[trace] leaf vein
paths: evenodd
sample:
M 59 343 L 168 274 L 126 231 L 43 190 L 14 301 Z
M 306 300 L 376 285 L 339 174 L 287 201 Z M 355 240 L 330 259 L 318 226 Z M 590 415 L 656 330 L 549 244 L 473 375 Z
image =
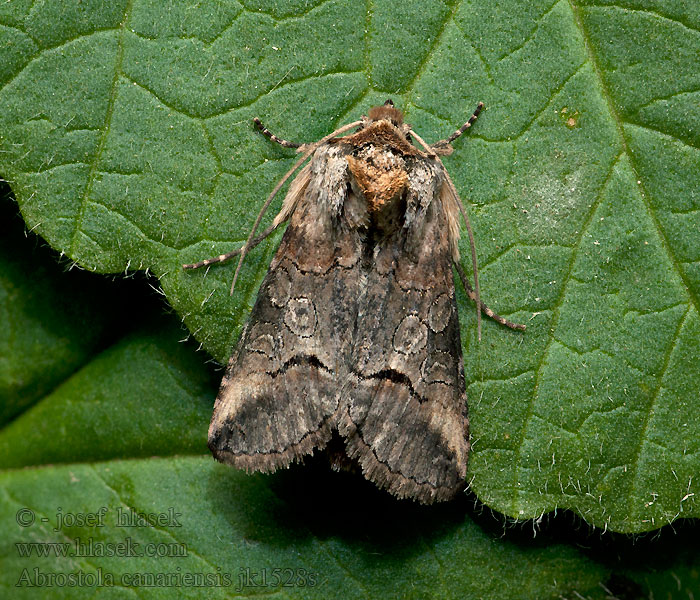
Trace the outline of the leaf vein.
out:
M 551 97 L 542 109 L 536 113 L 532 119 L 522 127 L 521 131 L 516 136 L 510 136 L 506 139 L 502 140 L 494 140 L 497 141 L 509 141 L 511 142 L 516 141 L 528 132 L 530 128 L 545 111 L 549 109 L 555 101 L 557 96 L 561 93 L 564 88 L 584 67 L 586 63 L 584 61 L 573 70 L 556 89 L 551 92 Z
M 670 244 L 666 234 L 649 202 L 649 194 L 643 182 L 643 177 L 634 159 L 634 154 L 630 152 L 621 117 L 617 112 L 605 80 L 590 38 L 585 28 L 579 8 L 574 4 L 574 0 L 568 0 L 570 5 L 574 20 L 581 33 L 590 62 L 600 83 L 600 91 L 608 106 L 610 114 L 614 120 L 623 149 L 624 153 L 628 156 L 631 169 L 634 173 L 640 189 L 643 203 L 656 231 L 662 246 L 670 260 L 678 276 L 682 282 L 696 311 L 700 314 L 700 300 L 694 291 L 692 283 L 688 280 Z
M 176 537 L 168 528 L 160 526 L 154 523 L 149 523 L 150 527 L 154 530 L 159 532 L 177 543 L 186 547 L 188 556 L 193 555 L 201 561 L 215 572 L 217 571 L 217 566 L 210 562 L 208 559 L 192 549 L 191 543 L 183 542 Z M 118 502 L 119 502 L 131 512 L 148 512 L 146 511 L 140 511 L 126 503 L 119 492 L 107 482 L 106 478 L 102 476 L 94 465 L 88 465 L 94 474 L 102 483 L 105 487 L 115 495 Z M 226 594 L 226 597 L 232 598 L 231 594 Z
M 76 216 L 73 234 L 69 243 L 69 251 L 73 258 L 76 254 L 76 246 L 88 199 L 90 195 L 99 163 L 106 144 L 116 99 L 124 51 L 123 37 L 127 22 L 133 6 L 133 0 L 129 0 L 125 8 L 122 20 L 120 24 L 114 72 L 100 141 L 89 173 L 80 207 Z
M 302 12 L 281 16 L 277 16 L 270 12 L 267 12 L 260 9 L 250 9 L 243 1 L 239 0 L 244 12 L 253 15 L 263 15 L 268 17 L 277 24 L 288 21 L 303 19 L 316 10 L 331 2 L 333 0 L 322 0 L 308 9 Z
M 654 10 L 623 6 L 623 5 L 613 3 L 609 4 L 599 4 L 591 6 L 590 10 L 598 9 L 603 13 L 605 8 L 615 9 L 627 13 L 639 13 L 648 15 L 671 23 L 682 27 L 693 33 L 700 34 L 700 29 L 692 26 L 677 18 L 672 18 Z
M 496 383 L 504 383 L 509 381 L 518 379 L 530 373 L 534 373 L 534 369 L 529 369 L 519 373 L 518 373 L 505 377 L 501 378 L 491 377 L 477 381 L 471 382 L 468 387 L 472 387 L 473 386 L 491 382 Z
M 530 32 L 519 45 L 510 50 L 505 54 L 498 58 L 496 62 L 501 62 L 516 53 L 527 45 L 536 35 L 542 23 L 557 6 L 563 0 L 556 0 L 537 20 L 535 25 Z
M 664 356 L 663 365 L 660 372 L 657 376 L 658 385 L 644 413 L 645 417 L 639 435 L 639 443 L 636 450 L 634 458 L 630 461 L 630 470 L 632 471 L 629 476 L 633 482 L 630 488 L 628 514 L 635 514 L 634 505 L 635 493 L 637 490 L 639 467 L 643 449 L 647 441 L 647 436 L 654 412 L 660 393 L 663 388 L 663 382 L 664 376 L 668 370 L 672 354 L 679 341 L 682 330 L 687 318 L 691 311 L 691 307 L 689 305 L 683 316 L 679 321 L 674 334 Z
M 700 89 L 691 89 L 689 90 L 678 90 L 666 96 L 661 96 L 653 98 L 643 104 L 639 105 L 636 110 L 634 114 L 638 116 L 642 109 L 646 108 L 657 102 L 661 102 L 669 100 L 679 96 L 694 94 L 700 93 Z
M 328 543 L 325 541 L 317 538 L 317 541 L 324 551 L 338 566 L 349 578 L 357 584 L 358 588 L 362 590 L 366 598 L 371 599 L 372 595 L 361 580 L 353 574 L 351 570 L 342 563 L 340 561 L 335 554 L 330 551 L 328 547 Z
M 6 88 L 33 63 L 41 58 L 45 54 L 59 49 L 73 42 L 96 35 L 107 32 L 113 32 L 118 30 L 115 27 L 96 29 L 86 33 L 62 40 L 58 45 L 42 47 L 37 42 L 33 42 L 37 45 L 36 53 L 29 58 L 25 63 L 20 66 L 18 70 L 7 78 L 0 87 L 0 92 Z
M 364 74 L 364 71 L 333 71 L 324 73 L 308 75 L 295 79 L 288 80 L 281 84 L 277 85 L 274 89 L 278 91 L 290 85 L 294 85 L 315 79 L 319 79 L 325 77 L 356 75 Z M 230 112 L 250 107 L 269 94 L 272 90 L 272 88 L 263 91 L 257 96 L 250 100 L 227 109 L 218 113 L 214 113 L 201 118 L 206 119 L 210 119 L 222 116 Z
M 685 140 L 676 136 L 652 127 L 647 125 L 625 121 L 621 121 L 629 126 L 635 127 L 649 131 L 661 135 L 670 139 L 678 142 L 687 147 L 700 152 L 700 148 Z
M 428 63 L 438 48 L 449 22 L 454 20 L 455 15 L 461 5 L 461 0 L 456 0 L 452 6 L 451 10 L 447 14 L 441 26 L 432 43 L 417 68 L 414 76 L 411 82 L 405 91 L 405 104 L 407 108 L 411 102 L 411 96 L 416 84 L 422 75 Z

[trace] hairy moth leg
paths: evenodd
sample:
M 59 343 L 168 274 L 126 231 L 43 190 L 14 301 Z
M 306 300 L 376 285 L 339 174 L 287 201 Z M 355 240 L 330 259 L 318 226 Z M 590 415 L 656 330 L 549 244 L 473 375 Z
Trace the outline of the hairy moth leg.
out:
M 479 300 L 479 305 L 483 313 L 490 318 L 500 324 L 515 330 L 524 331 L 526 330 L 526 325 L 522 324 L 514 323 L 497 314 L 485 304 Z M 472 302 L 477 302 L 477 297 L 469 282 L 463 267 L 458 261 L 454 261 L 454 265 L 460 277 L 463 286 L 467 295 Z

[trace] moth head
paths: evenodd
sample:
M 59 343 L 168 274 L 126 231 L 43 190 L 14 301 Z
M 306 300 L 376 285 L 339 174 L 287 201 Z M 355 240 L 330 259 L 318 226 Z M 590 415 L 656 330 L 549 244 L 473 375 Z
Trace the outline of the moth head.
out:
M 371 108 L 368 113 L 368 119 L 369 123 L 382 120 L 388 120 L 395 126 L 401 128 L 403 121 L 403 115 L 402 111 L 396 108 L 392 100 L 388 99 L 383 105 Z

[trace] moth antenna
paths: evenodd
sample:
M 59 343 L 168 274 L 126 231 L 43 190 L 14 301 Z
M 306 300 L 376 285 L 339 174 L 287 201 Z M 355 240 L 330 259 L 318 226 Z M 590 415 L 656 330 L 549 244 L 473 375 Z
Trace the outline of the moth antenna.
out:
M 284 139 L 280 138 L 271 132 L 268 128 L 264 126 L 259 118 L 255 117 L 254 116 L 253 121 L 255 125 L 263 135 L 267 137 L 272 141 L 286 148 L 300 148 L 301 144 L 293 142 L 288 141 Z
M 479 102 L 477 106 L 472 115 L 464 125 L 457 130 L 449 137 L 445 140 L 437 143 L 436 145 L 441 144 L 449 144 L 455 140 L 460 136 L 475 122 L 484 106 L 484 102 Z
M 427 144 L 413 129 L 409 130 L 409 134 L 413 136 L 417 142 L 418 142 L 423 146 L 427 153 L 429 157 L 437 158 L 436 154 L 432 147 Z M 444 166 L 441 161 L 439 161 L 442 166 L 444 171 Z
M 443 165 L 443 170 L 447 182 L 456 199 L 465 223 L 469 238 L 472 261 L 472 265 L 474 277 L 474 290 L 477 315 L 477 322 L 478 340 L 481 341 L 481 308 L 482 304 L 480 298 L 480 288 L 478 278 L 478 269 L 475 242 L 469 218 L 465 208 L 449 175 Z M 435 159 L 442 165 L 442 162 L 439 158 Z
M 264 215 L 275 196 L 287 180 L 306 160 L 318 147 L 334 137 L 362 124 L 362 121 L 356 121 L 339 128 L 330 134 L 318 141 L 310 145 L 303 155 L 283 177 L 277 184 L 267 199 L 260 211 L 244 245 L 241 249 L 240 256 L 231 286 L 230 293 L 232 295 L 244 259 L 250 247 L 256 231 Z

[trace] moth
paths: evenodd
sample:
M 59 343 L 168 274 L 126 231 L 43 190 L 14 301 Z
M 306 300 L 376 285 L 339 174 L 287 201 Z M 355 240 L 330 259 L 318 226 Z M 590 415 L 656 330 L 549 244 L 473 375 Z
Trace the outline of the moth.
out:
M 476 302 L 479 328 L 481 311 L 511 328 L 525 329 L 498 316 L 480 302 L 472 232 L 454 185 L 438 156 L 451 153 L 451 143 L 471 126 L 484 106 L 481 102 L 468 121 L 445 140 L 428 146 L 403 118 L 390 99 L 358 120 L 342 127 L 313 144 L 296 144 L 276 137 L 255 118 L 255 126 L 270 139 L 303 155 L 269 195 L 243 248 L 183 268 L 192 269 L 220 262 L 241 254 L 231 287 L 232 292 L 245 254 L 281 224 L 288 224 L 236 349 L 227 364 L 208 433 L 208 444 L 216 460 L 250 471 L 272 472 L 327 446 L 332 437 L 342 440 L 345 454 L 360 467 L 365 477 L 399 498 L 408 498 L 427 504 L 450 499 L 464 489 L 469 447 L 469 427 L 453 268 L 459 273 L 468 295 Z M 280 211 L 267 231 L 254 237 L 263 214 L 285 182 L 310 157 L 292 182 Z M 459 258 L 460 212 L 464 215 L 471 243 L 475 286 L 470 287 Z

